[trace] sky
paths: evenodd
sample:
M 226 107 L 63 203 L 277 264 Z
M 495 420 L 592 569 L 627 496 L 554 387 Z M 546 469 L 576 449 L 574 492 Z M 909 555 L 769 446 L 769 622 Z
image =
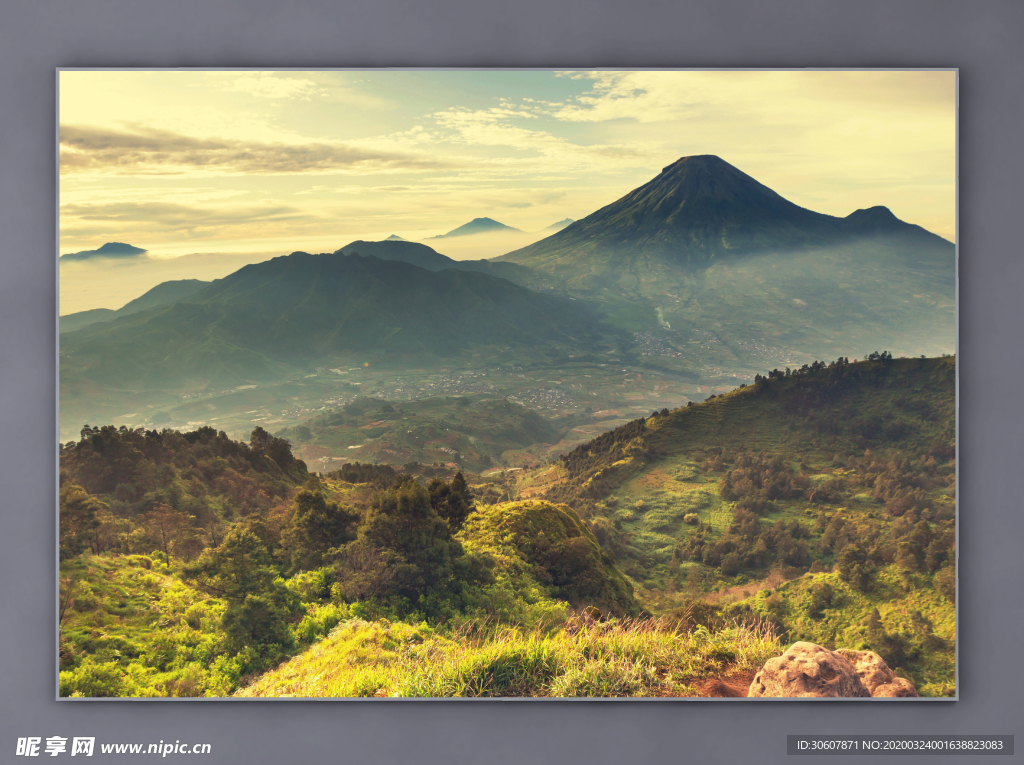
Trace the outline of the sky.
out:
M 405 71 L 86 71 L 70 70 L 59 74 L 60 172 L 59 203 L 60 254 L 95 249 L 108 242 L 124 242 L 148 251 L 139 257 L 61 262 L 60 314 L 100 307 L 117 308 L 163 280 L 178 278 L 221 278 L 242 265 L 299 250 L 330 253 L 356 239 L 377 240 L 395 234 L 415 241 L 445 233 L 476 217 L 489 217 L 526 232 L 515 238 L 489 237 L 426 243 L 456 259 L 496 256 L 543 237 L 542 229 L 564 218 L 580 219 L 643 184 L 680 156 L 716 154 L 796 204 L 839 217 L 861 208 L 885 204 L 900 218 L 955 241 L 956 181 L 956 81 L 952 71 Z

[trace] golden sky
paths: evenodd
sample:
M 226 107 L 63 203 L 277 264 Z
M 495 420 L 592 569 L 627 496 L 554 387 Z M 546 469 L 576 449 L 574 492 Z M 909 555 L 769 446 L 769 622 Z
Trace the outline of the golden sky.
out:
M 394 233 L 415 241 L 446 232 L 474 218 L 487 216 L 532 234 L 566 217 L 579 219 L 643 184 L 680 156 L 716 154 L 796 204 L 839 217 L 861 208 L 885 204 L 900 218 L 955 240 L 956 83 L 954 71 L 771 72 L 687 71 L 120 71 L 62 71 L 59 78 L 60 164 L 60 253 L 90 250 L 115 240 L 149 250 L 145 258 L 102 275 L 110 261 L 61 264 L 61 314 L 100 306 L 116 308 L 165 278 L 224 276 L 240 264 L 298 250 L 330 252 L 356 239 L 382 239 Z M 502 241 L 448 242 L 434 248 L 455 258 L 488 257 L 504 252 Z M 188 255 L 173 266 L 157 260 Z

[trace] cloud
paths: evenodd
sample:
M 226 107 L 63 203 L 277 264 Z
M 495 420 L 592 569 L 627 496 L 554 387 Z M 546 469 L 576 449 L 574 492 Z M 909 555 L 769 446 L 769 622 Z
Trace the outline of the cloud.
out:
M 516 120 L 550 118 L 548 106 L 539 107 L 524 104 L 524 108 L 516 109 L 501 107 L 479 110 L 456 108 L 438 111 L 429 115 L 442 127 L 449 131 L 444 140 L 450 143 L 510 151 L 512 156 L 493 155 L 475 160 L 473 169 L 479 176 L 486 177 L 489 172 L 496 178 L 518 175 L 540 175 L 552 179 L 575 175 L 583 171 L 605 171 L 635 167 L 660 156 L 657 144 L 639 139 L 628 144 L 582 143 L 563 138 L 535 123 L 528 127 L 516 124 Z
M 229 228 L 252 225 L 257 223 L 274 224 L 308 219 L 310 216 L 294 208 L 285 206 L 234 208 L 215 208 L 205 209 L 173 203 L 143 202 L 115 202 L 95 205 L 75 204 L 63 205 L 60 210 L 62 223 L 69 218 L 83 221 L 102 222 L 109 227 L 116 226 L 152 232 L 171 231 L 192 237 L 205 236 L 211 233 L 220 233 Z
M 283 76 L 273 72 L 224 72 L 222 73 L 210 73 L 214 77 L 222 81 L 226 89 L 268 99 L 279 99 L 296 98 L 310 101 L 312 96 L 320 96 L 326 94 L 326 89 L 309 79 Z
M 219 174 L 262 174 L 404 172 L 447 169 L 448 165 L 438 159 L 410 153 L 368 149 L 339 143 L 318 142 L 297 144 L 269 143 L 212 138 L 199 138 L 167 130 L 139 127 L 132 132 L 93 127 L 65 125 L 60 128 L 61 173 L 96 171 L 135 175 L 181 173 L 197 170 L 213 171 Z

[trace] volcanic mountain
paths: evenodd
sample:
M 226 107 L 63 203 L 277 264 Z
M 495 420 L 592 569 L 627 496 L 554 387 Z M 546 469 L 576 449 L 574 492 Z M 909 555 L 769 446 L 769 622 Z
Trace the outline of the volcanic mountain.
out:
M 770 361 L 858 356 L 886 348 L 914 355 L 952 353 L 955 345 L 955 247 L 951 242 L 899 219 L 885 207 L 873 207 L 839 218 L 801 208 L 716 156 L 695 156 L 679 159 L 646 184 L 549 237 L 496 259 L 519 263 L 547 276 L 551 286 L 577 296 L 603 300 L 609 313 L 636 332 L 670 332 L 665 354 L 700 349 L 702 362 L 718 368 L 758 368 Z
M 511 282 L 482 273 L 451 269 L 432 271 L 403 262 L 341 253 L 318 255 L 300 252 L 247 266 L 183 300 L 61 335 L 61 386 L 75 380 L 125 389 L 169 389 L 185 384 L 235 385 L 256 380 L 268 380 L 354 353 L 366 358 L 411 357 L 436 358 L 456 355 L 470 347 L 498 345 L 541 349 L 554 346 L 585 347 L 598 337 L 595 316 L 580 302 L 537 294 Z
M 681 265 L 703 266 L 725 256 L 770 251 L 778 252 L 825 246 L 861 237 L 895 233 L 913 238 L 926 245 L 951 248 L 950 243 L 918 227 L 901 222 L 883 206 L 859 211 L 844 219 L 809 211 L 787 200 L 715 155 L 685 157 L 664 168 L 658 176 L 616 201 L 544 239 L 499 258 L 537 267 L 549 266 L 583 256 L 605 254 L 653 256 Z

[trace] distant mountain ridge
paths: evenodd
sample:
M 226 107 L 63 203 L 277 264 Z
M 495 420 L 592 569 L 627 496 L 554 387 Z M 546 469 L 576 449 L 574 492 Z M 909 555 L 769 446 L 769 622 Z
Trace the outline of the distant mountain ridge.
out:
M 98 322 L 111 320 L 149 309 L 176 302 L 189 296 L 209 285 L 212 282 L 192 279 L 163 282 L 117 310 L 105 309 L 101 308 L 78 312 L 59 317 L 60 333 L 72 332 Z
M 515 233 L 523 233 L 521 230 L 508 226 L 488 217 L 479 217 L 442 235 L 431 237 L 428 239 L 440 239 L 473 235 L 477 234 L 498 232 Z
M 389 240 L 375 242 L 357 240 L 336 251 L 347 255 L 356 254 L 376 257 L 382 260 L 403 261 L 433 271 L 448 269 L 483 272 L 521 284 L 529 281 L 536 276 L 530 268 L 512 263 L 499 263 L 492 260 L 481 259 L 473 260 L 456 260 L 443 255 L 427 245 L 415 242 Z
M 490 274 L 453 269 L 431 271 L 408 263 L 341 253 L 318 255 L 300 252 L 247 266 L 191 295 L 188 300 L 150 309 L 69 333 L 61 342 L 61 384 L 74 378 L 118 387 L 169 388 L 188 382 L 214 381 L 222 385 L 277 378 L 284 372 L 345 353 L 450 356 L 468 347 L 495 344 L 544 348 L 555 342 L 582 347 L 596 337 L 597 320 L 585 306 L 574 301 L 538 294 Z
M 136 247 L 129 244 L 118 242 L 107 242 L 98 249 L 67 253 L 61 256 L 61 260 L 71 261 L 78 260 L 86 260 L 98 258 L 123 258 L 140 256 L 146 253 L 146 249 Z
M 556 232 L 561 230 L 575 222 L 575 220 L 571 218 L 565 218 L 541 230 L 546 231 Z

